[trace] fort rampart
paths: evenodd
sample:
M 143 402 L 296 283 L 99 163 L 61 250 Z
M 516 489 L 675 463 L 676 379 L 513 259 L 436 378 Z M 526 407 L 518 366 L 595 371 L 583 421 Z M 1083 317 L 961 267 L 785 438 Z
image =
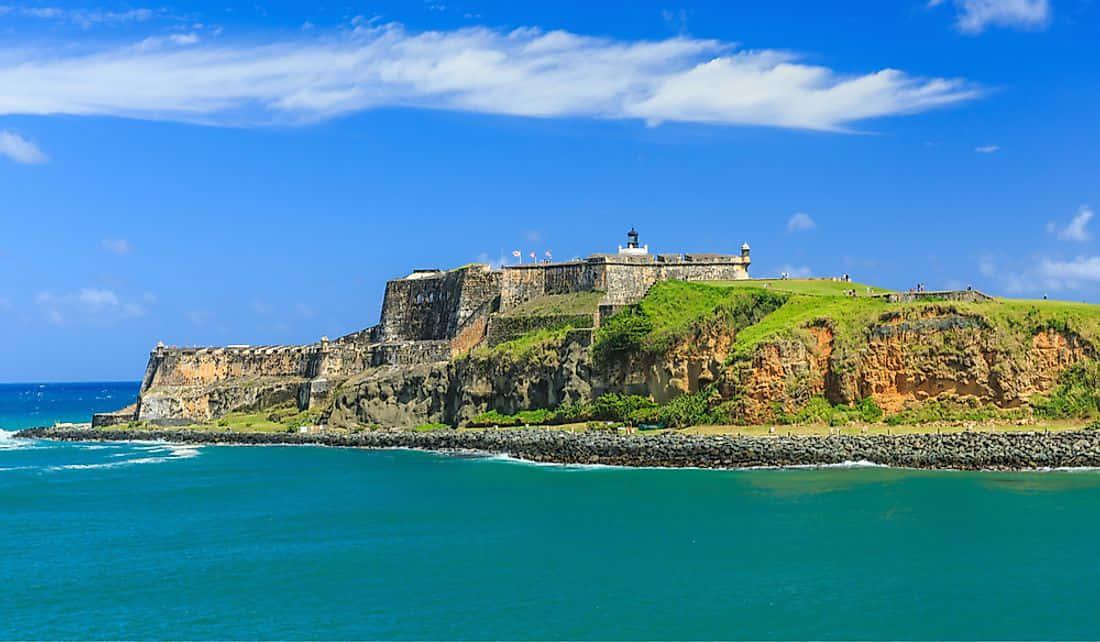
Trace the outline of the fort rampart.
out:
M 496 269 L 478 263 L 451 270 L 418 270 L 405 277 L 388 282 L 378 325 L 330 341 L 326 338 L 308 345 L 242 346 L 203 348 L 158 346 L 150 355 L 135 415 L 156 414 L 192 415 L 206 418 L 233 410 L 232 401 L 216 388 L 224 384 L 249 390 L 248 399 L 274 394 L 285 396 L 295 390 L 300 407 L 309 407 L 340 382 L 380 366 L 409 366 L 446 361 L 486 343 L 495 344 L 533 330 L 559 326 L 594 327 L 604 315 L 641 299 L 655 283 L 667 280 L 706 281 L 748 279 L 749 248 L 744 246 L 740 255 L 688 254 L 650 255 L 647 249 L 638 247 L 635 232 L 630 246 L 616 254 L 594 255 L 585 260 L 506 266 Z M 572 317 L 503 318 L 501 314 L 540 296 L 594 291 L 605 293 L 596 316 Z M 146 401 L 147 391 L 162 391 Z

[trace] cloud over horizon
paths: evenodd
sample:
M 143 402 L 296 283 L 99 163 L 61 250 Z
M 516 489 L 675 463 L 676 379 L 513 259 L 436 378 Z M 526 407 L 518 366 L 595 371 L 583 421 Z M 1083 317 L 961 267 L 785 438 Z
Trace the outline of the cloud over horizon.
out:
M 0 85 L 21 88 L 0 97 L 0 114 L 99 115 L 223 125 L 304 124 L 377 107 L 408 107 L 544 118 L 576 117 L 617 120 L 641 120 L 653 126 L 665 121 L 850 132 L 855 123 L 879 117 L 911 114 L 978 98 L 984 90 L 962 79 L 926 78 L 887 68 L 857 75 L 803 62 L 804 55 L 773 49 L 746 50 L 727 42 L 679 36 L 657 41 L 626 41 L 530 28 L 503 31 L 482 27 L 415 33 L 398 24 L 379 25 L 359 18 L 352 29 L 289 35 L 257 42 L 200 39 L 191 35 L 125 44 L 81 44 L 49 51 L 7 47 L 0 50 Z
M 1041 29 L 1049 24 L 1052 12 L 1049 0 L 952 0 L 957 12 L 956 28 L 965 34 L 978 35 L 991 26 L 1011 27 L 1025 29 Z M 928 7 L 935 7 L 945 3 L 945 0 L 929 0 Z
M 1088 229 L 1088 225 L 1094 217 L 1094 213 L 1089 206 L 1081 206 L 1077 213 L 1065 227 L 1059 227 L 1056 223 L 1052 222 L 1047 225 L 1048 232 L 1055 234 L 1059 240 L 1074 242 L 1086 242 L 1092 239 L 1091 234 Z
M 109 323 L 121 320 L 144 316 L 147 312 L 146 308 L 139 303 L 125 301 L 112 290 L 103 288 L 83 288 L 75 292 L 55 293 L 51 291 L 41 291 L 35 297 L 35 303 L 41 308 L 44 318 L 49 322 L 56 325 L 64 325 L 71 322 Z
M 816 228 L 816 223 L 813 218 L 803 212 L 796 212 L 788 221 L 786 227 L 788 232 L 808 231 Z
M 39 164 L 47 162 L 49 158 L 38 146 L 19 135 L 9 131 L 0 130 L 0 154 L 16 162 L 26 164 Z
M 101 242 L 101 246 L 104 250 L 117 255 L 125 255 L 130 253 L 133 249 L 132 243 L 125 239 L 105 239 Z

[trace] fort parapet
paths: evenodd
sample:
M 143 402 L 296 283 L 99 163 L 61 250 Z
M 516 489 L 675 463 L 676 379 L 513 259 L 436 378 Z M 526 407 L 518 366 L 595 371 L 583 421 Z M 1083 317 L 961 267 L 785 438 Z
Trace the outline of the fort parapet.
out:
M 746 243 L 736 255 L 708 254 L 650 254 L 647 246 L 639 246 L 637 233 L 631 229 L 627 245 L 614 254 L 596 254 L 582 260 L 511 265 L 493 269 L 489 265 L 473 264 L 450 270 L 418 270 L 387 283 L 379 324 L 331 341 L 325 338 L 313 344 L 286 346 L 170 347 L 157 344 L 150 357 L 133 416 L 116 413 L 96 417 L 99 424 L 116 424 L 129 418 L 154 421 L 175 416 L 204 421 L 261 401 L 270 406 L 273 398 L 291 397 L 303 408 L 309 407 L 341 381 L 379 367 L 409 367 L 448 360 L 487 342 L 496 318 L 538 297 L 584 292 L 602 292 L 598 314 L 593 315 L 589 333 L 597 327 L 602 316 L 641 300 L 655 283 L 671 280 L 694 281 L 728 281 L 749 279 L 750 249 Z M 522 323 L 500 319 L 494 333 L 498 341 L 514 334 Z M 231 381 L 239 392 L 237 402 L 220 394 L 218 386 Z

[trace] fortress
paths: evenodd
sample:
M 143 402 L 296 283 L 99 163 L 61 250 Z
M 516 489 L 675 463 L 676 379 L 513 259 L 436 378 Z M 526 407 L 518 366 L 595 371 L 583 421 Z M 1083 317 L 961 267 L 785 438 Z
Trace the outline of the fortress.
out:
M 95 416 L 94 424 L 109 425 L 134 420 L 211 419 L 244 406 L 267 406 L 293 402 L 303 409 L 314 406 L 341 382 L 374 368 L 409 367 L 447 361 L 480 345 L 492 345 L 536 328 L 565 322 L 591 334 L 608 315 L 643 298 L 654 283 L 671 280 L 694 281 L 748 280 L 751 248 L 745 243 L 737 255 L 707 254 L 653 254 L 638 242 L 638 233 L 631 228 L 626 246 L 614 253 L 593 255 L 583 260 L 510 265 L 495 269 L 480 263 L 449 270 L 419 270 L 387 284 L 379 324 L 331 341 L 325 336 L 315 344 L 292 346 L 167 347 L 159 343 L 150 356 L 137 405 L 119 412 Z M 513 314 L 527 304 L 585 292 L 599 298 L 595 311 L 555 317 Z M 232 394 L 218 385 L 225 382 L 252 383 L 232 386 Z M 147 394 L 168 388 L 172 394 Z

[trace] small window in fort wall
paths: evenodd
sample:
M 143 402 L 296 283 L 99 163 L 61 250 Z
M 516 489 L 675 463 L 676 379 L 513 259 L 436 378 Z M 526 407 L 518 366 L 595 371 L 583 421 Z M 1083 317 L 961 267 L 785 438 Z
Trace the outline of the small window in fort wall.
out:
M 429 293 L 428 297 L 428 301 L 429 303 L 433 303 L 435 299 L 434 294 L 435 293 Z
M 423 303 L 423 295 L 418 293 L 416 296 L 416 304 L 418 304 L 418 305 Z

